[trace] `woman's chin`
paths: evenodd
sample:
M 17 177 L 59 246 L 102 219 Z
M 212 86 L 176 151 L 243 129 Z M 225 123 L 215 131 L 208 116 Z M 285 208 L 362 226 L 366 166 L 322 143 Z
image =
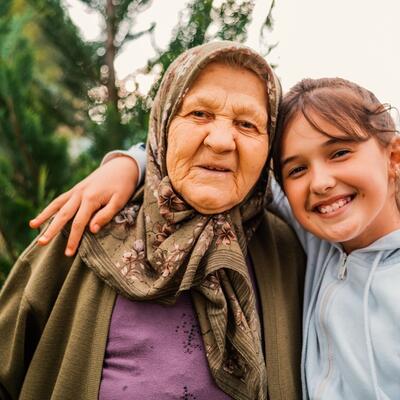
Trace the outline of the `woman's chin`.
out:
M 203 214 L 209 215 L 210 214 L 216 214 L 224 212 L 229 210 L 241 202 L 232 191 L 226 191 L 220 190 L 213 188 L 204 188 L 195 189 L 182 194 L 187 203 L 191 205 L 195 210 Z

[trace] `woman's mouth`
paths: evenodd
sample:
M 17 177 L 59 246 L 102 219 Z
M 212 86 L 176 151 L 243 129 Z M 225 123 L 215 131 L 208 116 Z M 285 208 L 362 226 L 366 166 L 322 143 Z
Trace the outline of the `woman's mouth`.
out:
M 313 207 L 313 211 L 317 212 L 324 215 L 328 215 L 333 213 L 338 210 L 344 207 L 352 201 L 355 197 L 355 195 L 347 195 L 349 196 L 342 197 L 330 203 L 325 202 L 322 204 L 317 205 Z
M 226 166 L 220 165 L 209 164 L 199 165 L 200 168 L 209 172 L 221 173 L 227 173 L 232 172 L 232 170 Z
M 221 167 L 204 166 L 203 167 L 203 168 L 211 171 L 228 172 L 229 172 L 229 170 Z

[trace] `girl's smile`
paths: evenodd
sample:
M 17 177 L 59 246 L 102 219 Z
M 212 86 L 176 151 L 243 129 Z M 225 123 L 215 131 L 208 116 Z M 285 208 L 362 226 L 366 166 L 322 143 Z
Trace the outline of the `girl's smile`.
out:
M 346 210 L 347 210 L 348 206 L 356 196 L 355 194 L 351 194 L 347 195 L 343 195 L 335 196 L 327 200 L 318 202 L 312 206 L 312 210 L 319 213 L 323 216 L 327 218 L 333 217 Z
M 386 234 L 400 227 L 400 214 L 397 208 L 395 198 L 395 180 L 394 167 L 391 161 L 391 146 L 385 148 L 372 138 L 361 141 L 354 140 L 334 126 L 315 115 L 311 114 L 312 118 L 324 132 L 329 132 L 330 136 L 324 135 L 310 125 L 302 114 L 297 114 L 288 124 L 283 136 L 281 159 L 283 183 L 286 194 L 295 216 L 304 228 L 322 239 L 341 243 L 347 252 L 364 247 Z

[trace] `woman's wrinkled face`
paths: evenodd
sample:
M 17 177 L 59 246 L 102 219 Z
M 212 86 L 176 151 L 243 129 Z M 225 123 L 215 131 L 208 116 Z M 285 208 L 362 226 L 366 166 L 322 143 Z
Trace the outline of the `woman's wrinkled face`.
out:
M 241 202 L 252 188 L 258 179 L 266 161 L 268 151 L 267 116 L 267 96 L 264 82 L 254 73 L 244 68 L 232 67 L 219 62 L 209 63 L 199 75 L 185 97 L 178 113 L 171 122 L 168 133 L 167 166 L 168 174 L 175 190 L 196 210 L 205 214 L 213 214 L 228 210 Z

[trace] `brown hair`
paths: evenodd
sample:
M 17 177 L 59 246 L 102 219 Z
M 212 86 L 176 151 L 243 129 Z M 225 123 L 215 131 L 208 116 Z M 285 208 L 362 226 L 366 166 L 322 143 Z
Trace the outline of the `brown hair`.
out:
M 327 136 L 332 137 L 332 134 L 321 129 L 312 117 L 312 114 L 317 115 L 343 132 L 343 138 L 349 137 L 357 141 L 365 141 L 374 136 L 385 148 L 389 144 L 393 136 L 397 131 L 393 120 L 389 112 L 391 107 L 380 102 L 372 92 L 352 82 L 339 78 L 322 78 L 320 79 L 305 79 L 296 84 L 283 98 L 279 109 L 276 135 L 272 149 L 273 169 L 278 182 L 282 187 L 281 158 L 281 147 L 282 137 L 288 124 L 297 115 L 301 113 L 312 127 Z

